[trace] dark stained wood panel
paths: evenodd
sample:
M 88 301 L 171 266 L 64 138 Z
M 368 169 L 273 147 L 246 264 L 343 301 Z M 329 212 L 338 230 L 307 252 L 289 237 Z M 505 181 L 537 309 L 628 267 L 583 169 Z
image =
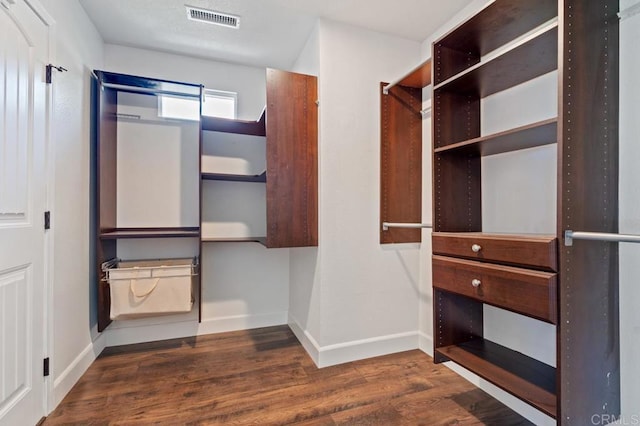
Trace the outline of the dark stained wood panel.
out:
M 271 248 L 313 246 L 318 245 L 318 163 L 317 150 L 318 130 L 317 77 L 269 69 L 267 69 L 267 106 L 266 110 L 267 160 L 267 246 Z
M 553 271 L 557 271 L 557 240 L 555 236 L 532 235 L 515 235 L 480 233 L 455 233 L 433 232 L 432 237 L 432 250 L 434 254 L 466 258 L 475 260 L 541 269 Z
M 99 103 L 98 121 L 99 119 L 97 160 L 98 168 L 98 186 L 97 190 L 99 195 L 97 208 L 99 216 L 98 224 L 100 230 L 114 228 L 116 227 L 116 222 L 117 200 L 116 191 L 117 185 L 116 181 L 117 171 L 117 122 L 116 118 L 117 108 L 117 92 L 110 89 L 98 89 Z
M 491 4 L 468 20 L 453 29 L 434 43 L 434 48 L 445 47 L 454 52 L 466 53 L 473 57 L 478 58 L 490 52 L 552 19 L 557 16 L 558 10 L 557 2 L 553 0 L 501 0 Z M 437 85 L 455 74 L 461 70 L 445 66 L 436 67 L 434 80 Z M 449 56 L 445 53 L 439 56 Z M 437 51 L 434 57 L 438 57 Z
M 117 172 L 117 122 L 116 118 L 118 97 L 115 90 L 101 87 L 98 81 L 94 81 L 98 89 L 93 93 L 98 97 L 95 101 L 97 105 L 96 124 L 97 128 L 96 171 L 96 213 L 97 218 L 96 229 L 96 256 L 97 280 L 96 284 L 98 304 L 97 309 L 98 331 L 102 331 L 111 323 L 110 314 L 110 294 L 108 282 L 104 281 L 105 275 L 101 268 L 101 264 L 116 257 L 116 243 L 103 241 L 100 237 L 104 231 L 114 229 L 117 225 L 117 184 L 116 180 Z
M 199 227 L 184 227 L 182 228 L 118 228 L 104 232 L 99 235 L 100 239 L 104 240 L 115 239 L 133 239 L 156 238 L 174 238 L 195 237 L 199 236 Z
M 253 182 L 262 183 L 266 182 L 266 171 L 258 175 L 245 175 L 231 174 L 213 173 L 209 173 L 205 172 L 201 173 L 201 178 L 204 180 L 232 181 L 239 182 Z
M 434 149 L 434 153 L 447 152 L 454 152 L 457 154 L 465 154 L 486 156 L 552 144 L 557 142 L 557 119 L 553 118 L 509 130 L 440 147 Z
M 434 232 L 479 232 L 482 228 L 481 173 L 481 157 L 468 155 L 463 157 L 452 155 L 448 153 L 434 155 L 433 171 L 434 175 L 434 202 L 433 206 L 434 214 Z
M 266 122 L 264 110 L 261 116 L 257 121 L 251 121 L 204 116 L 201 117 L 201 126 L 203 131 L 210 131 L 258 136 L 265 136 L 266 134 L 265 122 Z
M 437 351 L 438 348 L 455 345 L 479 338 L 483 338 L 483 303 L 469 298 L 434 287 L 433 292 L 434 307 L 433 312 L 434 336 L 434 362 L 439 363 L 450 360 L 441 353 Z
M 436 351 L 506 391 L 516 396 L 536 408 L 555 418 L 556 414 L 556 369 L 548 365 L 513 350 L 484 339 L 475 339 L 468 342 L 436 349 Z
M 618 233 L 618 179 L 619 39 L 618 0 L 589 1 L 565 0 L 562 4 L 560 20 L 564 29 L 560 47 L 562 60 L 560 75 L 558 178 L 558 238 L 562 239 L 565 230 Z M 598 414 L 618 416 L 620 412 L 620 367 L 619 328 L 618 243 L 592 241 L 575 241 L 572 247 L 560 247 L 560 268 L 562 278 L 559 290 L 560 316 L 558 334 L 558 358 L 561 362 L 559 381 L 561 390 L 559 420 L 564 424 L 588 424 L 596 407 Z
M 433 287 L 465 296 L 482 302 L 554 324 L 557 322 L 557 274 L 548 272 L 534 270 L 435 255 L 433 255 Z M 478 285 L 473 286 L 474 279 Z
M 431 75 L 431 58 L 422 63 L 413 70 L 406 76 L 400 80 L 397 84 L 401 86 L 409 87 L 414 88 L 423 88 L 431 84 L 432 80 Z
M 96 75 L 104 86 L 113 86 L 115 90 L 137 93 L 148 93 L 169 94 L 175 96 L 189 97 L 199 99 L 201 98 L 201 85 L 197 84 L 166 80 L 162 80 L 145 77 L 95 70 Z
M 213 237 L 203 236 L 200 240 L 204 243 L 222 243 L 245 242 L 252 242 L 259 243 L 266 246 L 266 237 Z
M 479 97 L 469 94 L 460 94 L 443 90 L 433 91 L 433 114 L 435 119 L 432 126 L 434 149 L 460 142 L 467 141 L 480 137 L 480 101 Z
M 536 37 L 524 43 L 516 45 L 506 52 L 488 61 L 476 64 L 450 79 L 445 81 L 433 88 L 437 90 L 443 90 L 463 94 L 470 94 L 483 98 L 517 85 L 557 69 L 557 52 L 558 44 L 557 27 L 553 27 Z
M 415 350 L 318 369 L 286 325 L 252 330 L 194 337 L 105 349 L 61 403 L 46 419 L 44 426 L 78 424 L 137 424 L 300 425 L 362 425 L 477 424 L 532 425 L 523 418 L 444 366 L 433 365 L 431 358 L 422 352 Z
M 380 181 L 380 243 L 404 243 L 421 241 L 421 229 L 399 228 L 390 228 L 386 231 L 382 230 L 382 222 L 422 223 L 422 118 L 420 113 L 422 102 L 422 89 L 395 85 L 386 96 L 381 91 L 380 100 L 381 104 Z M 380 83 L 383 88 L 385 83 Z

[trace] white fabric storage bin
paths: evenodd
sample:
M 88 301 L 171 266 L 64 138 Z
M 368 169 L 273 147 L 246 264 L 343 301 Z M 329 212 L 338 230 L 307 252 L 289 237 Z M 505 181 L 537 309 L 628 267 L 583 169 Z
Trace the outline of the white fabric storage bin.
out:
M 115 268 L 106 269 L 107 279 L 110 286 L 111 305 L 110 310 L 110 316 L 111 320 L 129 319 L 167 314 L 183 313 L 191 311 L 193 304 L 193 279 L 195 275 L 195 264 L 194 259 L 168 259 L 164 260 L 136 261 L 120 261 Z

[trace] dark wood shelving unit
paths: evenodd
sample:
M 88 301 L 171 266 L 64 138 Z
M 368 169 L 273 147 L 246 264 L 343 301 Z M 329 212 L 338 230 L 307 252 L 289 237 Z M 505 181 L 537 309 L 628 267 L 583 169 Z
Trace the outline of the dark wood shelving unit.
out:
M 537 2 L 517 0 L 504 0 L 497 3 L 493 3 L 448 33 L 434 44 L 437 61 L 434 70 L 434 84 L 438 85 L 461 71 L 478 63 L 481 57 L 487 54 L 556 17 L 558 13 L 558 5 L 556 0 L 541 0 Z
M 459 94 L 469 94 L 481 97 L 486 97 L 515 86 L 557 69 L 557 52 L 558 44 L 557 25 L 536 37 L 521 44 L 515 46 L 504 53 L 486 62 L 479 63 L 469 68 L 434 87 L 434 91 L 444 91 Z
M 557 118 L 553 118 L 513 129 L 461 142 L 440 147 L 434 148 L 434 153 L 452 153 L 464 155 L 485 156 L 514 151 L 557 143 Z
M 434 362 L 453 361 L 556 419 L 559 425 L 589 424 L 592 413 L 620 415 L 620 390 L 618 328 L 618 254 L 616 242 L 583 242 L 578 246 L 562 246 L 565 229 L 617 233 L 618 130 L 616 125 L 618 117 L 618 1 L 560 0 L 497 0 L 433 44 L 434 87 L 433 92 L 433 252 Z M 482 233 L 482 157 L 551 144 L 557 144 L 557 231 L 554 237 Z M 558 69 L 558 117 L 481 137 L 481 99 Z M 555 325 L 557 342 L 556 369 L 514 350 L 483 339 L 485 303 Z
M 485 339 L 478 338 L 455 345 L 446 346 L 436 349 L 437 353 L 463 366 L 472 372 L 501 388 L 513 394 L 527 403 L 551 416 L 555 417 L 557 411 L 556 390 L 556 369 L 525 355 Z
M 208 172 L 201 172 L 201 200 L 203 192 L 202 182 L 206 180 L 257 183 L 266 183 L 266 237 L 210 238 L 202 237 L 201 242 L 258 242 L 270 248 L 316 246 L 318 242 L 317 142 L 318 113 L 317 106 L 317 77 L 267 68 L 266 74 L 267 104 L 258 122 L 202 117 L 201 132 L 223 132 L 245 135 L 266 136 L 266 170 L 258 175 L 245 175 Z M 201 143 L 201 155 L 204 150 Z
M 225 243 L 234 242 L 232 243 L 242 242 L 259 243 L 266 247 L 266 241 L 267 241 L 266 237 L 206 237 L 202 236 L 201 241 L 204 243 Z
M 211 173 L 205 172 L 201 173 L 202 180 L 232 181 L 235 182 L 243 182 L 266 183 L 266 171 L 258 175 L 245 175 L 231 174 Z
M 184 238 L 199 237 L 200 233 L 200 229 L 197 227 L 184 227 L 182 228 L 122 228 L 101 232 L 99 238 L 104 240 L 113 239 L 132 239 L 155 238 Z
M 149 78 L 96 70 L 92 91 L 92 162 L 93 184 L 92 195 L 95 201 L 93 237 L 95 237 L 95 258 L 92 266 L 97 272 L 95 285 L 97 289 L 97 320 L 98 331 L 103 331 L 111 323 L 110 314 L 111 305 L 109 284 L 106 280 L 106 273 L 102 269 L 102 264 L 117 257 L 117 241 L 127 239 L 200 238 L 200 227 L 154 227 L 126 228 L 118 225 L 118 144 L 118 129 L 117 116 L 119 104 L 119 94 L 123 92 L 152 96 L 173 96 L 200 101 L 202 93 L 202 85 Z M 198 274 L 195 279 L 199 288 L 200 277 Z M 140 125 L 148 124 L 141 120 Z M 200 257 L 199 250 L 196 257 Z
M 201 117 L 201 126 L 203 131 L 209 131 L 229 133 L 259 136 L 266 136 L 265 124 L 266 120 L 266 108 L 262 113 L 259 119 L 255 121 L 251 121 L 204 116 Z

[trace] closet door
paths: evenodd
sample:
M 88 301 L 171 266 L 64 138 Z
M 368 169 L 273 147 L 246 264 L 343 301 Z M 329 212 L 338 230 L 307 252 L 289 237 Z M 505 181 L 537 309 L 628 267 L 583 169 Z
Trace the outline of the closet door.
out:
M 317 77 L 269 69 L 267 69 L 267 110 L 266 114 L 267 174 L 266 190 L 267 196 L 267 248 L 317 246 L 318 242 L 317 223 L 318 198 L 317 193 L 317 129 L 318 125 L 317 96 Z

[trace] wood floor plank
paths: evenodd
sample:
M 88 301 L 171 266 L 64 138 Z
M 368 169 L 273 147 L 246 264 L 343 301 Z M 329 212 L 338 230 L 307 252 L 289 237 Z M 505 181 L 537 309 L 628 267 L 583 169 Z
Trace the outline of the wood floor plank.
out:
M 277 425 L 294 424 L 300 426 L 476 424 L 524 425 L 530 423 L 442 365 L 435 365 L 430 357 L 416 350 L 319 369 L 314 364 L 287 326 L 259 329 L 111 348 L 106 349 L 43 424 L 47 426 L 75 424 L 92 425 Z

